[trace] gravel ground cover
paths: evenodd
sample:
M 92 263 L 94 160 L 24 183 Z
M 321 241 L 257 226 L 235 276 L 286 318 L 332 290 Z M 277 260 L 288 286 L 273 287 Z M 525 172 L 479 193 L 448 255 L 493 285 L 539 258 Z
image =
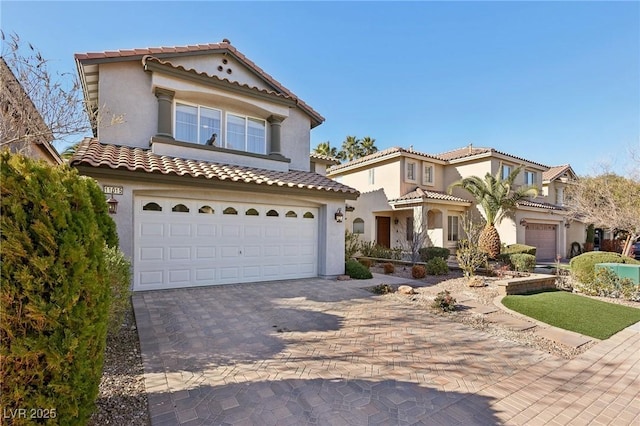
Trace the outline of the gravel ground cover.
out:
M 120 331 L 108 338 L 99 396 L 96 405 L 96 410 L 91 419 L 90 426 L 106 425 L 129 426 L 150 425 L 144 378 L 144 373 L 134 316 L 132 309 L 127 314 Z M 425 276 L 414 288 L 416 294 L 410 295 L 392 293 L 379 297 L 391 297 L 400 299 L 405 303 L 415 304 L 422 307 L 431 315 L 445 315 L 452 320 L 464 323 L 474 328 L 490 334 L 496 337 L 541 350 L 566 359 L 571 359 L 585 351 L 596 343 L 590 343 L 577 348 L 566 347 L 537 335 L 534 331 L 515 332 L 490 321 L 491 314 L 481 315 L 462 310 L 444 314 L 438 314 L 429 307 L 439 291 L 447 290 L 461 298 L 488 306 L 493 305 L 493 299 L 498 295 L 497 278 L 485 277 L 485 287 L 469 287 L 466 280 L 459 271 L 452 271 L 446 276 Z M 398 266 L 392 275 L 413 280 L 410 267 Z M 597 297 L 596 299 L 640 308 L 640 303 Z M 372 266 L 372 272 L 385 274 L 381 266 Z

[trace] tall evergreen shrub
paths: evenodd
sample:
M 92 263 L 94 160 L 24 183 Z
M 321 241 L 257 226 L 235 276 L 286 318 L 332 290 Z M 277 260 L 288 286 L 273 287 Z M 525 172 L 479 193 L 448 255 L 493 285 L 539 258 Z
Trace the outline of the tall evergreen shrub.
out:
M 80 177 L 76 171 L 64 166 L 53 167 L 24 157 L 3 152 L 0 156 L 1 186 L 0 244 L 1 264 L 0 309 L 0 403 L 6 414 L 20 408 L 55 409 L 55 417 L 43 423 L 68 425 L 85 424 L 93 409 L 101 375 L 106 336 L 110 291 L 104 280 L 105 272 L 104 260 L 105 232 L 110 243 L 117 241 L 108 229 L 115 231 L 107 212 L 103 196 L 97 197 L 99 189 L 93 181 Z M 15 417 L 6 421 L 11 424 L 31 424 L 29 419 Z

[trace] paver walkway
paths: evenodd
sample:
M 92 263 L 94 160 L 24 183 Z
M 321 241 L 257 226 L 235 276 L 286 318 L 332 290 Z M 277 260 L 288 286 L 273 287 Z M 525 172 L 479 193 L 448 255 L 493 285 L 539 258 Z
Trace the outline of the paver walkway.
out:
M 569 361 L 497 338 L 390 298 L 376 296 L 358 287 L 370 286 L 372 282 L 340 282 L 313 279 L 136 293 L 133 298 L 142 352 L 152 425 L 177 424 L 324 424 L 329 425 L 394 424 L 479 424 L 603 424 L 640 424 L 640 325 L 633 326 Z

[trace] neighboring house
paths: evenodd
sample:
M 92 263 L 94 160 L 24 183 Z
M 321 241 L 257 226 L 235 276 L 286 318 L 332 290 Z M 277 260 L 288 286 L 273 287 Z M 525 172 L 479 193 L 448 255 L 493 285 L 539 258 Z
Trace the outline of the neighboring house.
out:
M 27 156 L 45 161 L 52 164 L 58 164 L 62 163 L 60 156 L 52 144 L 53 134 L 32 101 L 3 58 L 0 56 L 0 149 L 8 149 L 12 152 L 18 152 Z
M 325 121 L 322 116 L 224 40 L 220 43 L 193 46 L 135 49 L 75 55 L 87 103 L 92 113 L 104 109 L 124 117 L 122 124 L 102 126 L 99 121 L 93 123 L 95 138 L 84 140 L 69 163 L 83 174 L 94 177 L 118 202 L 115 218 L 122 250 L 133 259 L 134 290 L 142 290 L 313 277 L 334 277 L 344 272 L 344 224 L 336 221 L 336 212 L 344 210 L 346 201 L 358 198 L 356 190 L 310 170 L 310 130 Z
M 514 217 L 504 219 L 497 227 L 504 244 L 523 243 L 536 246 L 538 260 L 554 260 L 557 254 L 567 257 L 572 241 L 584 242 L 584 224 L 570 223 L 565 219 L 563 205 L 564 189 L 570 180 L 576 177 L 569 165 L 550 167 L 489 148 L 481 148 L 470 146 L 439 154 L 429 154 L 397 147 L 387 149 L 365 157 L 329 168 L 327 175 L 339 182 L 354 187 L 362 193 L 356 202 L 351 203 L 355 210 L 347 214 L 345 222 L 348 230 L 362 235 L 362 240 L 375 242 L 386 247 L 407 247 L 407 242 L 415 232 L 427 232 L 427 245 L 450 248 L 453 252 L 462 236 L 461 215 L 474 209 L 473 197 L 462 189 L 456 188 L 451 195 L 447 191 L 451 184 L 465 177 L 476 176 L 483 178 L 487 173 L 496 174 L 499 170 L 506 175 L 518 165 L 525 166 L 515 183 L 537 185 L 541 195 L 533 200 L 520 203 Z

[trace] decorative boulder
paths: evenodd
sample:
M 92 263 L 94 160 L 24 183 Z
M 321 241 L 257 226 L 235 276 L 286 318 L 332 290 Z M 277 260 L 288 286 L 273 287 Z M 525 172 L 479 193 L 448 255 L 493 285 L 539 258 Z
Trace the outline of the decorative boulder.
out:
M 410 295 L 415 294 L 415 293 L 414 289 L 410 286 L 406 285 L 402 285 L 398 287 L 397 292 L 401 294 L 405 294 Z

